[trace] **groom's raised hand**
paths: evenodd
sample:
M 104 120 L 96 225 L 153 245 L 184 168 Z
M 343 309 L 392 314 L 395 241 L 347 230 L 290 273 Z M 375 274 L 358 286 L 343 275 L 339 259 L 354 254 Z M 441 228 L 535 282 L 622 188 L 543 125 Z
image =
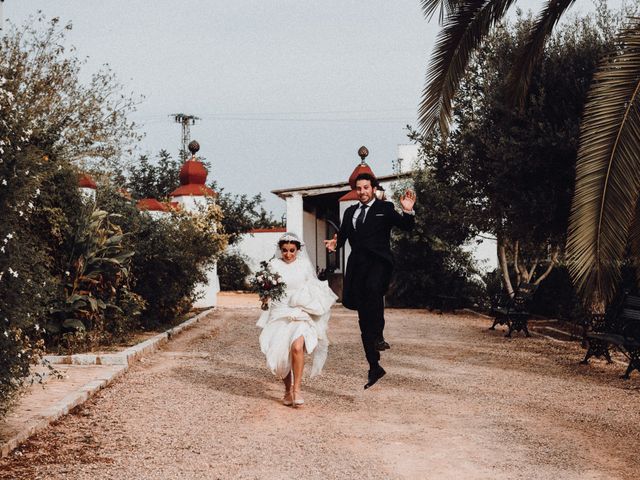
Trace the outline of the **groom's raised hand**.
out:
M 324 240 L 325 247 L 326 247 L 329 252 L 335 252 L 337 245 L 337 234 L 334 234 L 333 238 L 329 240 Z
M 411 190 L 406 190 L 406 192 L 401 196 L 400 201 L 403 211 L 408 212 L 412 212 L 416 201 L 416 193 Z

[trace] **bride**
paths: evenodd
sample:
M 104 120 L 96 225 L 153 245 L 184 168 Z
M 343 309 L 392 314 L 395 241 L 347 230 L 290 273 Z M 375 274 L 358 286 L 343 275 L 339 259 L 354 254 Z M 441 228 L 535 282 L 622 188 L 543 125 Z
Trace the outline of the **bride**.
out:
M 263 312 L 256 325 L 263 328 L 259 339 L 262 352 L 266 355 L 267 365 L 274 374 L 283 380 L 285 387 L 284 406 L 298 406 L 305 403 L 301 395 L 301 385 L 304 366 L 304 353 L 313 353 L 313 364 L 310 374 L 311 378 L 320 374 L 326 360 L 329 342 L 327 332 L 330 309 L 337 299 L 326 282 L 318 280 L 303 243 L 298 236 L 292 233 L 285 233 L 278 241 L 276 255 L 268 262 L 272 271 L 279 273 L 286 286 L 285 295 L 277 301 L 272 300 L 267 311 Z

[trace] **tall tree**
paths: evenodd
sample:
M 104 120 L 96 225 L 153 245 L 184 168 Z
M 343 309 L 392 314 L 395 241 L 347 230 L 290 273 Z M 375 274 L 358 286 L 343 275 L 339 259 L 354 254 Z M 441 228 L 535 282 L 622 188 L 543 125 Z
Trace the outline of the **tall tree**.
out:
M 637 3 L 624 8 L 628 22 L 604 60 L 594 81 L 582 122 L 575 191 L 568 237 L 567 251 L 571 264 L 571 275 L 586 304 L 603 304 L 612 298 L 620 275 L 619 265 L 628 241 L 634 245 L 639 243 L 635 219 L 640 181 L 634 174 L 640 167 L 637 152 L 639 132 L 637 108 L 640 85 L 640 50 L 637 39 L 640 34 L 640 20 L 637 16 Z M 446 137 L 454 111 L 453 100 L 470 63 L 488 35 L 499 25 L 509 8 L 516 4 L 516 0 L 421 0 L 428 19 L 439 9 L 443 27 L 437 40 L 419 110 L 422 132 L 429 132 L 437 125 Z M 563 15 L 576 0 L 548 0 L 531 27 L 507 78 L 505 89 L 510 95 L 511 105 L 522 107 L 531 100 L 529 87 L 549 37 Z M 600 12 L 607 10 L 606 0 L 600 0 L 596 5 Z
M 456 128 L 449 136 L 447 144 L 433 143 L 428 162 L 434 173 L 434 179 L 458 191 L 469 219 L 477 230 L 495 235 L 498 243 L 498 258 L 506 290 L 513 295 L 514 285 L 523 281 L 539 283 L 545 279 L 558 261 L 564 244 L 578 142 L 580 116 L 591 79 L 599 58 L 610 46 L 596 21 L 592 19 L 576 22 L 558 31 L 548 44 L 540 65 L 532 77 L 527 105 L 521 110 L 512 108 L 507 86 L 508 77 L 522 44 L 526 43 L 532 21 L 520 18 L 514 26 L 505 25 L 489 37 L 470 65 L 455 101 L 454 117 Z

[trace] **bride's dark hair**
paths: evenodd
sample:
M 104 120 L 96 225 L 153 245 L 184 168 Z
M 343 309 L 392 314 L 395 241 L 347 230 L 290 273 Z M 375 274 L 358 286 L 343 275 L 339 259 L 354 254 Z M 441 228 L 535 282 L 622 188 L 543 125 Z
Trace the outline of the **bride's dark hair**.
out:
M 280 240 L 278 243 L 278 248 L 281 249 L 283 245 L 288 244 L 293 244 L 295 245 L 297 250 L 300 250 L 301 248 L 301 244 L 299 241 L 291 240 Z

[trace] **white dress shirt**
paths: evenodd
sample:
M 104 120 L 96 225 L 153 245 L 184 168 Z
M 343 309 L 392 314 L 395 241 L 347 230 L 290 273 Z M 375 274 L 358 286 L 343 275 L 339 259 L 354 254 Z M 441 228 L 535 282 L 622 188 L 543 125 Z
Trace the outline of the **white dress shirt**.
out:
M 353 228 L 356 229 L 356 224 L 357 218 L 360 213 L 360 210 L 363 204 L 361 203 L 360 203 L 353 216 L 352 221 Z M 367 208 L 365 210 L 365 215 L 363 219 L 363 223 L 366 218 L 366 216 L 369 210 L 372 205 L 376 200 L 375 197 L 367 203 L 365 204 Z

